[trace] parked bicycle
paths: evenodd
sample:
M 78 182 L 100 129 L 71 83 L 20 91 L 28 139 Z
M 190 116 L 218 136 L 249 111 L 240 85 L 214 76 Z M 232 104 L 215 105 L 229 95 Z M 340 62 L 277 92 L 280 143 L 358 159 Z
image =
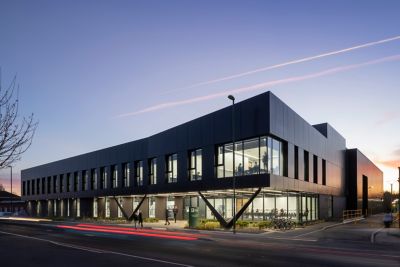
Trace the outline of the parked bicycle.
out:
M 275 218 L 272 220 L 272 224 L 274 228 L 274 229 L 285 230 L 290 230 L 295 228 L 296 224 L 294 221 L 289 218 Z

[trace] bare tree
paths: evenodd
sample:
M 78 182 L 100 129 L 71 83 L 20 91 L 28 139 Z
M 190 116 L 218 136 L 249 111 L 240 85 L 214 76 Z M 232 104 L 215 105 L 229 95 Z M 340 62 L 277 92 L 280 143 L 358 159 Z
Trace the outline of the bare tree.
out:
M 0 77 L 0 169 L 7 167 L 20 160 L 22 154 L 30 147 L 38 122 L 34 120 L 33 113 L 26 117 L 20 118 L 18 114 L 19 108 L 18 94 L 19 88 L 16 82 L 16 76 L 15 76 L 7 89 L 3 90 L 1 82 L 1 75 Z

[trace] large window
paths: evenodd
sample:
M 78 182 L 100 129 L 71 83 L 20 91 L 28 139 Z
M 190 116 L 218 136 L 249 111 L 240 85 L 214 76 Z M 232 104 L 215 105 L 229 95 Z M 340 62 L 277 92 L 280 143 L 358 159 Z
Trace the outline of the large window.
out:
M 276 175 L 285 175 L 284 156 L 284 143 L 271 137 L 263 137 L 259 138 L 255 138 L 236 142 L 234 150 L 232 143 L 217 146 L 216 153 L 216 173 L 218 178 L 229 177 L 233 177 L 233 170 L 236 176 L 251 175 L 269 172 Z M 233 169 L 233 160 L 235 165 Z M 233 149 L 235 153 L 233 157 Z
M 47 193 L 50 194 L 51 192 L 51 177 L 47 177 Z
M 318 157 L 315 155 L 313 155 L 313 182 L 317 184 L 318 182 Z
M 26 185 L 26 183 L 27 182 L 23 181 L 22 191 L 22 195 L 25 196 L 26 194 L 26 187 L 25 189 Z
M 78 172 L 75 172 L 74 175 L 74 192 L 77 192 L 78 191 L 79 177 Z
M 40 193 L 40 181 L 39 177 L 36 181 L 36 194 L 39 195 Z
M 170 183 L 176 183 L 177 181 L 177 154 L 171 154 L 166 157 L 166 174 L 167 182 Z
M 62 193 L 64 192 L 64 176 L 62 173 L 60 176 L 60 182 L 59 186 L 60 188 L 59 192 Z
M 56 193 L 57 191 L 57 176 L 55 176 L 57 175 L 53 176 L 53 193 Z
M 92 170 L 91 168 L 91 190 L 97 190 L 97 171 L 94 167 Z
M 105 167 L 101 167 L 100 170 L 101 184 L 100 182 L 101 189 L 106 189 L 107 187 L 107 173 Z
M 155 185 L 157 182 L 157 158 L 153 158 L 149 160 L 149 166 L 148 164 L 149 170 L 149 182 L 151 185 Z
M 322 184 L 325 185 L 326 185 L 326 160 L 322 159 Z
M 111 184 L 112 188 L 117 188 L 118 186 L 118 174 L 117 165 L 112 165 L 111 168 L 111 180 L 112 180 Z
M 304 151 L 304 181 L 309 181 L 309 155 L 308 151 Z
M 201 180 L 202 178 L 202 149 L 196 149 L 198 150 L 193 150 L 189 152 L 189 177 L 191 181 Z
M 87 188 L 88 174 L 86 170 L 85 170 L 83 171 L 82 172 L 82 191 L 85 191 Z
M 295 146 L 294 153 L 294 177 L 295 179 L 299 179 L 299 155 L 298 146 Z
M 71 179 L 70 175 L 71 177 L 70 173 L 67 173 L 66 178 L 67 185 L 66 186 L 66 192 L 70 192 L 70 179 Z
M 46 182 L 45 184 L 45 180 L 44 176 L 41 180 L 41 185 L 42 189 L 40 190 L 42 190 L 42 194 L 45 194 L 45 188 Z
M 137 161 L 135 164 L 135 179 L 137 186 L 142 186 L 143 184 L 143 161 Z
M 128 187 L 130 186 L 129 181 L 130 183 L 130 164 L 128 163 L 124 163 L 122 164 L 123 174 L 123 187 Z

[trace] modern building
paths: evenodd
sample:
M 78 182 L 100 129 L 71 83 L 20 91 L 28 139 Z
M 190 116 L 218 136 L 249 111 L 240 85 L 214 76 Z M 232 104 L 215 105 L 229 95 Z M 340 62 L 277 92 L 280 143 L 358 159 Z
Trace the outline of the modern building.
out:
M 341 216 L 344 209 L 359 209 L 368 210 L 374 199 L 380 200 L 383 189 L 383 174 L 377 167 L 357 150 L 347 150 L 345 138 L 327 123 L 311 125 L 273 94 L 267 92 L 146 138 L 23 170 L 21 174 L 22 180 L 22 199 L 28 201 L 28 212 L 34 216 L 73 217 L 131 218 L 132 213 L 140 209 L 144 217 L 165 218 L 166 210 L 178 209 L 178 219 L 187 218 L 189 209 L 197 208 L 200 218 L 216 218 L 227 227 L 231 227 L 234 210 L 237 219 L 250 220 L 267 220 L 276 216 L 286 216 L 298 221 L 308 221 Z

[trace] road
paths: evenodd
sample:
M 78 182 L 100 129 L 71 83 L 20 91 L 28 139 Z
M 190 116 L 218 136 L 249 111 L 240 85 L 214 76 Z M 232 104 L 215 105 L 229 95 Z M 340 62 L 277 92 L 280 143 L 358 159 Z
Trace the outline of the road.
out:
M 400 244 L 371 244 L 369 237 L 375 227 L 363 227 L 363 223 L 356 225 L 345 225 L 325 230 L 303 230 L 283 233 L 261 234 L 234 234 L 223 232 L 207 232 L 167 231 L 146 229 L 142 230 L 136 230 L 118 226 L 111 227 L 105 226 L 97 227 L 75 223 L 65 223 L 61 225 L 56 223 L 36 223 L 1 221 L 0 226 L 0 252 L 1 266 L 130 266 L 134 265 L 145 266 L 303 266 L 400 266 Z

